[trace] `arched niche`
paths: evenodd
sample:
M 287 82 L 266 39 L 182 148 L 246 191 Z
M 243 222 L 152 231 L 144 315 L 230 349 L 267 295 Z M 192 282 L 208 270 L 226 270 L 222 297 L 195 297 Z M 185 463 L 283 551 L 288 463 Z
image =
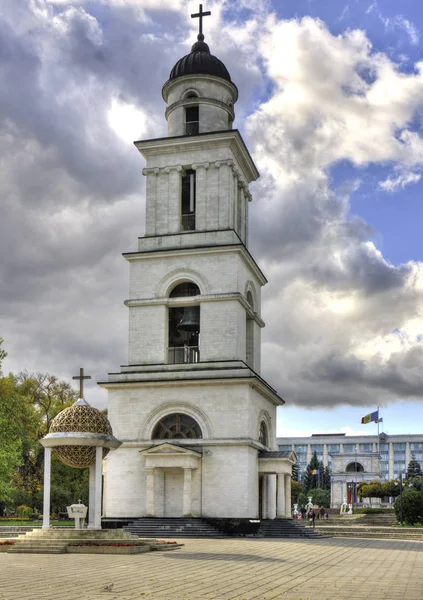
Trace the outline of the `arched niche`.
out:
M 345 471 L 348 472 L 364 472 L 364 468 L 362 464 L 358 462 L 355 461 L 348 464 L 347 465 Z
M 165 275 L 158 284 L 156 290 L 156 298 L 160 298 L 169 297 L 170 293 L 178 284 L 188 282 L 194 283 L 198 286 L 201 295 L 207 295 L 209 292 L 209 285 L 207 279 L 200 273 L 193 269 L 185 268 L 176 269 Z

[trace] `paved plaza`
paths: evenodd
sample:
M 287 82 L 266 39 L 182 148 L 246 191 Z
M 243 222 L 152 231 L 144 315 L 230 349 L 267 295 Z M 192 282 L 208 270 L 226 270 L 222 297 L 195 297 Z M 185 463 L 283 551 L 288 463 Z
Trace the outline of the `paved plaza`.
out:
M 250 600 L 254 599 L 313 600 L 423 600 L 423 542 L 336 538 L 332 539 L 294 540 L 219 539 L 186 539 L 184 548 L 170 552 L 158 552 L 129 556 L 101 555 L 60 555 L 0 554 L 0 600 L 127 600 L 132 599 L 171 600 Z M 111 591 L 105 590 L 104 586 L 112 583 Z

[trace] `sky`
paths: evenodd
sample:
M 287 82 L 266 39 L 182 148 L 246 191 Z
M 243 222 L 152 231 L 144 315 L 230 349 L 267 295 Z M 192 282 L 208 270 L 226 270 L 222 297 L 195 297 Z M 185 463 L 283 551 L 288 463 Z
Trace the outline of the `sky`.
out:
M 423 216 L 423 73 L 422 6 L 417 1 L 328 0 L 214 0 L 202 5 L 213 14 L 204 21 L 204 32 L 212 53 L 224 62 L 239 90 L 234 127 L 239 129 L 262 175 L 251 187 L 249 249 L 270 281 L 263 290 L 262 374 L 287 402 L 278 411 L 277 434 L 283 436 L 328 432 L 375 433 L 373 425 L 360 425 L 361 417 L 379 407 L 386 433 L 423 433 L 423 249 L 421 232 Z M 2 371 L 48 372 L 70 381 L 82 365 L 93 378 L 86 386 L 86 399 L 99 407 L 107 405 L 107 393 L 95 384 L 127 362 L 127 316 L 128 267 L 121 253 L 135 250 L 137 237 L 144 234 L 145 183 L 142 176 L 143 160 L 132 144 L 133 140 L 167 135 L 161 89 L 173 65 L 190 50 L 199 26 L 188 15 L 198 11 L 198 3 L 178 0 L 3 0 L 0 6 L 0 335 L 8 355 Z

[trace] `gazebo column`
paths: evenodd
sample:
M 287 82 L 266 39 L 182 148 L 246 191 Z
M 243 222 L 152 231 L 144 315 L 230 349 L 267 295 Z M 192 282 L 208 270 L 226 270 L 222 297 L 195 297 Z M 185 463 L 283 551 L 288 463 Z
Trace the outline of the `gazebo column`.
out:
M 96 465 L 94 464 L 89 467 L 89 491 L 88 514 L 88 528 L 93 530 L 95 521 L 95 475 Z
M 95 502 L 94 525 L 94 529 L 101 529 L 101 520 L 102 508 L 101 504 L 102 484 L 102 470 L 103 450 L 103 446 L 97 446 L 96 449 L 95 479 Z
M 268 480 L 268 519 L 272 519 L 272 520 L 276 518 L 276 474 L 268 474 L 267 478 Z
M 186 517 L 191 516 L 192 512 L 192 468 L 184 468 L 184 472 L 183 495 L 183 516 Z
M 277 518 L 281 518 L 285 517 L 285 474 L 278 474 L 277 477 Z
M 147 516 L 151 517 L 155 517 L 155 468 L 147 468 L 147 477 L 146 510 Z
M 45 446 L 44 451 L 44 478 L 43 501 L 43 524 L 42 528 L 47 530 L 50 526 L 50 493 L 51 471 L 51 448 Z
M 291 502 L 291 475 L 285 473 L 285 515 L 288 519 L 292 517 Z

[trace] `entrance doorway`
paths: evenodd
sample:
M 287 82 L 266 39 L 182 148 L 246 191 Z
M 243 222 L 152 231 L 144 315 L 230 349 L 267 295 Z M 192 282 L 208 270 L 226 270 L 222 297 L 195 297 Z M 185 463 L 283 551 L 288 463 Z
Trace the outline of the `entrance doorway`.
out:
M 166 469 L 164 472 L 164 517 L 175 518 L 183 516 L 183 496 L 184 474 L 183 469 L 176 468 L 174 469 Z

